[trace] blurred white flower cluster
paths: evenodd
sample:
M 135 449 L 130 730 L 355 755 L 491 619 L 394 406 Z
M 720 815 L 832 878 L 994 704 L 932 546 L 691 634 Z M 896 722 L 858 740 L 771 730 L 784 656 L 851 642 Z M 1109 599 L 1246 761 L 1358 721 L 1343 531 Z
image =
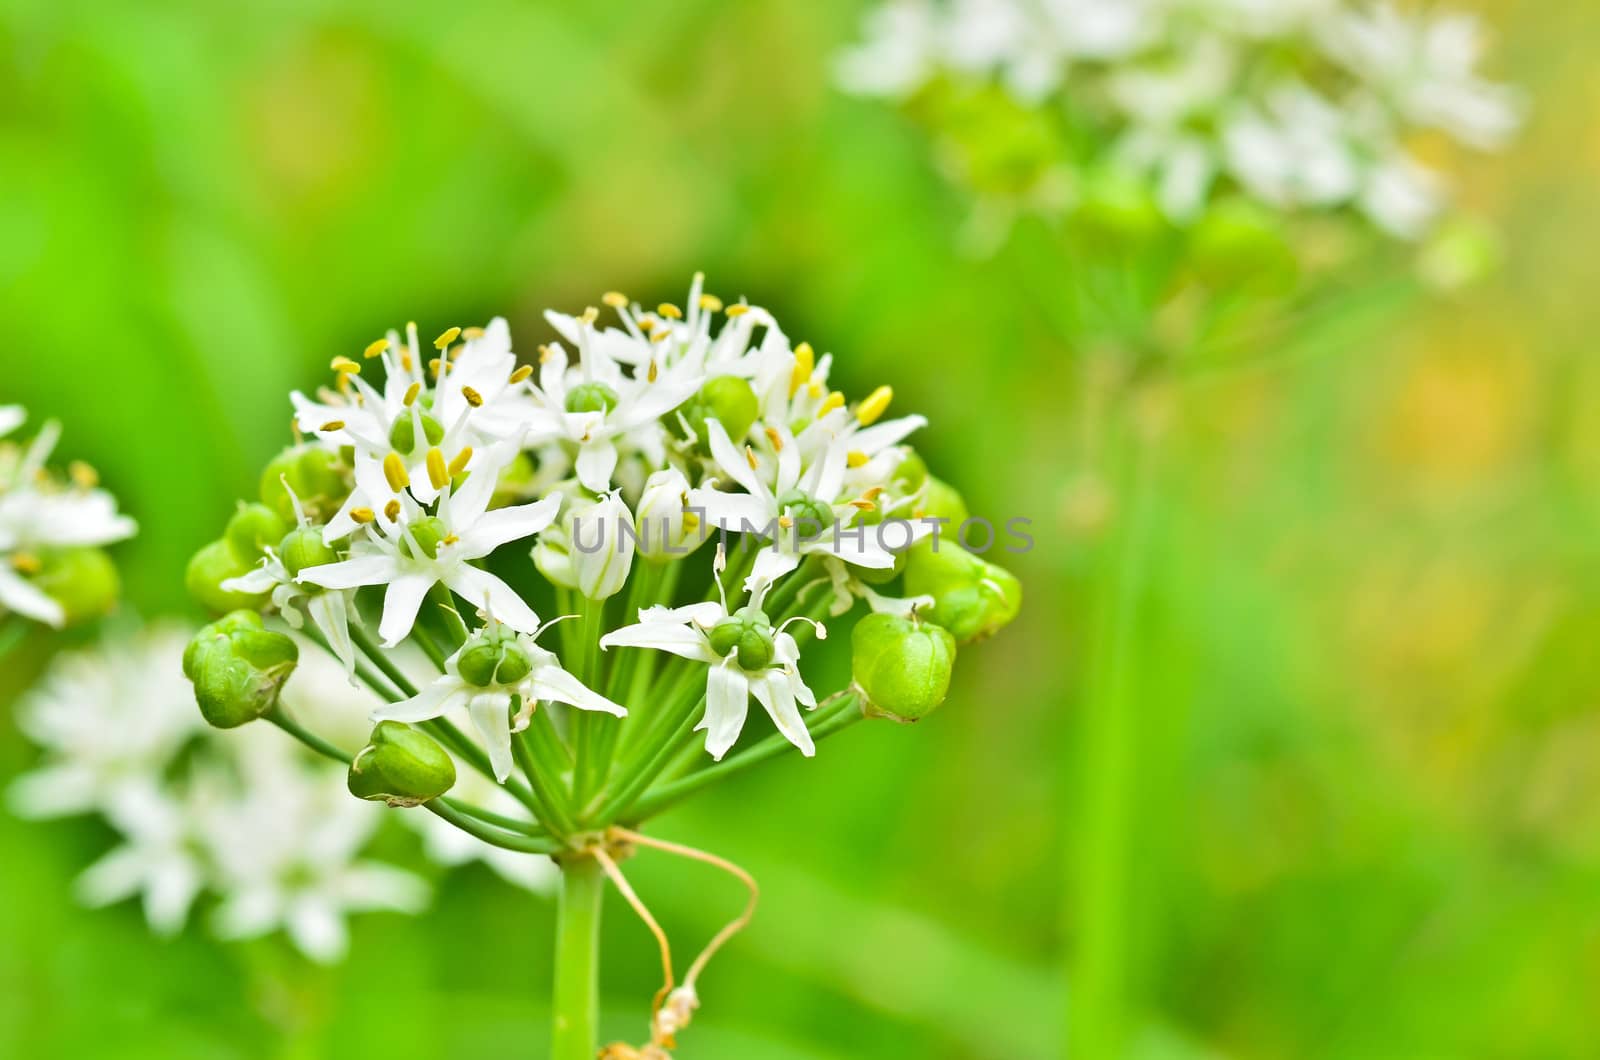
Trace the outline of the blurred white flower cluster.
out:
M 61 435 L 59 424 L 51 421 L 26 445 L 0 441 L 0 619 L 11 613 L 58 628 L 102 614 L 114 604 L 118 587 L 114 568 L 99 547 L 131 537 L 137 528 L 132 520 L 118 512 L 115 498 L 97 486 L 93 469 L 75 462 L 65 477 L 55 473 L 46 465 Z M 26 419 L 26 412 L 18 406 L 0 406 L 0 440 L 17 430 Z
M 1523 107 L 1516 93 L 1479 76 L 1483 29 L 1469 13 L 1404 10 L 1392 3 L 1360 0 L 892 0 L 869 15 L 864 42 L 842 56 L 838 74 L 847 90 L 906 100 L 934 86 L 998 85 L 1016 104 L 1061 115 L 1064 126 L 1051 140 L 1064 168 L 1101 165 L 1147 182 L 1168 217 L 1182 224 L 1198 217 L 1217 194 L 1233 187 L 1277 211 L 1355 209 L 1391 235 L 1411 240 L 1425 233 L 1448 202 L 1444 174 L 1417 150 L 1417 138 L 1430 133 L 1482 151 L 1502 148 L 1520 125 Z
M 95 648 L 60 655 L 18 709 L 19 727 L 44 752 L 41 764 L 15 782 L 8 795 L 12 810 L 29 819 L 99 814 L 118 835 L 118 845 L 80 875 L 75 889 L 80 900 L 95 907 L 139 896 L 151 928 L 165 935 L 181 930 L 205 894 L 216 899 L 208 921 L 219 938 L 255 937 L 282 929 L 302 952 L 319 962 L 339 959 L 347 946 L 346 914 L 371 910 L 416 913 L 428 903 L 429 887 L 419 876 L 363 854 L 384 820 L 379 806 L 349 798 L 341 768 L 312 756 L 286 734 L 264 726 L 225 735 L 203 723 L 179 664 L 190 634 L 177 626 L 154 625 L 135 635 L 109 638 Z M 343 744 L 360 744 L 375 697 L 350 685 L 334 660 L 309 652 L 293 686 L 284 692 L 284 704 Z M 504 853 L 425 815 L 409 815 L 432 858 L 448 866 L 482 857 L 508 878 L 532 889 L 547 889 L 555 868 L 547 859 L 522 856 L 509 865 Z

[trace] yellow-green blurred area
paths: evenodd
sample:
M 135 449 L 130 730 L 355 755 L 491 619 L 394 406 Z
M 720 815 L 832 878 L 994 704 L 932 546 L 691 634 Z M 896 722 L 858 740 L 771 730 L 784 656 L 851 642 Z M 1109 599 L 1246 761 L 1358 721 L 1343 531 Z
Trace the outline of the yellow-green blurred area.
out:
M 1057 1056 L 1078 967 L 1109 983 L 1127 1055 L 1161 1058 L 1578 1058 L 1600 1049 L 1592 985 L 1600 974 L 1600 382 L 1595 351 L 1600 23 L 1585 3 L 1497 3 L 1498 73 L 1530 90 L 1531 126 L 1507 156 L 1472 160 L 1462 196 L 1504 231 L 1506 266 L 1487 286 L 1435 299 L 1300 355 L 1207 374 L 1159 392 L 1166 423 L 1140 620 L 1132 630 L 1131 794 L 1112 840 L 1081 842 L 1085 650 L 1101 533 L 1125 506 L 1086 460 L 1077 394 L 1084 352 L 1056 338 L 1038 311 L 1039 266 L 960 253 L 966 204 L 938 173 L 923 136 L 889 106 L 842 97 L 829 83 L 830 54 L 854 35 L 862 6 L 849 0 L 786 4 L 659 0 L 627 4 L 3 0 L 0 40 L 0 399 L 64 421 L 63 457 L 89 459 L 143 527 L 119 550 L 131 611 L 188 614 L 181 571 L 289 434 L 288 390 L 323 382 L 328 362 L 411 318 L 433 332 L 506 314 L 524 357 L 549 336 L 542 308 L 580 309 L 614 287 L 648 304 L 681 297 L 697 268 L 715 293 L 768 305 L 793 337 L 833 352 L 847 394 L 891 382 L 897 409 L 929 416 L 918 446 L 979 512 L 1032 517 L 1039 547 L 1013 563 L 1028 590 L 1022 618 L 1004 636 L 962 652 L 950 703 L 918 727 L 869 724 L 696 800 L 654 827 L 744 864 L 764 886 L 762 910 L 700 981 L 704 1008 L 681 1042 L 684 1058 L 1027 1058 Z M 150 936 L 134 903 L 94 912 L 75 905 L 71 880 L 109 841 L 93 823 L 27 824 L 0 822 L 0 1055 L 40 1057 L 406 1057 L 543 1055 L 553 908 L 475 867 L 450 874 L 425 917 L 358 917 L 349 962 L 317 970 L 277 941 L 222 947 L 197 926 L 171 942 Z M 705 868 L 642 854 L 627 867 L 687 958 L 739 907 L 740 891 Z M 657 967 L 650 936 L 619 900 L 605 926 L 605 1037 L 642 1039 Z M 0 757 L 7 778 L 31 761 L 6 708 Z M 1106 880 L 1105 922 L 1080 922 L 1086 878 Z M 5 677 L 8 695 L 41 660 L 28 658 Z

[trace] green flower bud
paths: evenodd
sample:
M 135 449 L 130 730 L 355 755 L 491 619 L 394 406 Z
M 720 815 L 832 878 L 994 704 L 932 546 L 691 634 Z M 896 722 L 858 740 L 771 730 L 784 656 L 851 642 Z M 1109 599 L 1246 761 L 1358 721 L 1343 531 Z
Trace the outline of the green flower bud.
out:
M 267 605 L 270 594 L 254 594 L 225 590 L 221 587 L 221 583 L 248 573 L 254 565 L 239 556 L 225 540 L 218 540 L 208 544 L 195 553 L 188 564 L 185 575 L 185 584 L 191 596 L 214 614 L 242 608 L 258 609 Z
M 497 685 L 513 686 L 525 679 L 532 669 L 532 661 L 513 639 L 487 636 L 463 650 L 456 660 L 456 669 L 463 680 L 477 687 L 486 688 Z
M 332 563 L 338 560 L 338 552 L 324 542 L 322 530 L 318 527 L 306 526 L 289 531 L 282 539 L 279 545 L 279 556 L 290 576 L 297 576 L 303 569 Z
M 904 588 L 908 596 L 931 595 L 937 603 L 925 616 L 948 630 L 963 644 L 993 635 L 1015 618 L 1021 606 L 1021 584 L 1011 573 L 972 554 L 950 540 L 942 540 L 936 545 L 927 539 L 909 551 Z
M 866 712 L 871 716 L 885 717 L 902 722 L 914 722 L 934 711 L 946 697 L 956 654 L 956 642 L 951 633 L 935 624 L 886 613 L 872 613 L 861 620 L 852 632 L 852 670 L 854 682 L 867 697 Z
M 748 671 L 762 670 L 770 666 L 776 653 L 772 627 L 764 613 L 747 607 L 712 627 L 708 635 L 711 647 L 719 655 L 725 657 L 733 653 L 739 666 Z
M 258 718 L 276 704 L 281 688 L 298 663 L 298 648 L 289 636 L 263 628 L 260 615 L 250 611 L 237 611 L 199 631 L 186 648 L 183 659 L 184 672 L 194 685 L 197 702 L 206 721 L 217 728 L 233 728 Z
M 455 785 L 456 767 L 448 753 L 433 739 L 410 725 L 395 721 L 382 721 L 374 729 L 369 742 L 355 757 L 349 768 L 347 783 L 350 793 L 364 800 L 385 802 L 392 807 L 414 807 L 443 795 Z
M 779 516 L 785 516 L 793 521 L 793 532 L 803 540 L 831 533 L 835 522 L 835 516 L 831 507 L 798 490 L 791 490 L 778 499 Z
M 889 490 L 897 498 L 909 497 L 921 491 L 930 477 L 926 463 L 914 449 L 907 447 L 903 451 L 903 456 L 891 474 L 889 482 Z
M 752 387 L 746 380 L 733 376 L 717 376 L 707 381 L 697 393 L 683 407 L 682 414 L 698 443 L 707 444 L 704 426 L 706 420 L 713 417 L 721 423 L 732 440 L 738 441 L 747 435 L 759 415 L 759 403 Z
M 954 487 L 932 475 L 927 475 L 926 488 L 922 502 L 918 507 L 918 512 L 928 518 L 949 520 L 949 525 L 956 526 L 970 518 L 970 514 L 963 497 Z
M 574 510 L 572 517 L 572 568 L 578 590 L 589 600 L 603 600 L 615 595 L 627 581 L 636 551 L 634 536 L 634 517 L 625 503 L 615 496 L 608 496 Z
M 605 383 L 595 381 L 581 384 L 568 391 L 565 401 L 566 412 L 574 413 L 597 412 L 608 413 L 618 405 L 620 398 L 616 391 Z
M 410 413 L 397 416 L 390 430 L 389 441 L 392 448 L 403 455 L 409 456 L 413 454 L 417 447 L 415 435 L 416 427 L 413 417 Z M 439 445 L 445 433 L 443 426 L 429 414 L 419 410 L 415 418 L 421 421 L 423 432 L 428 446 Z
M 279 542 L 291 526 L 268 506 L 259 503 L 242 504 L 229 521 L 225 530 L 223 538 L 238 558 L 252 565 L 260 559 L 265 548 Z
M 344 468 L 337 454 L 313 444 L 304 444 L 286 449 L 271 461 L 263 472 L 259 487 L 261 501 L 279 515 L 285 523 L 294 524 L 297 520 L 292 499 L 284 487 L 284 479 L 308 514 L 317 519 L 325 519 L 335 513 L 349 491 L 345 481 Z
M 62 608 L 67 626 L 77 625 L 106 615 L 113 609 L 120 594 L 120 579 L 116 568 L 108 554 L 100 549 L 87 546 L 47 550 L 39 556 L 40 569 L 29 577 L 34 586 L 56 601 Z

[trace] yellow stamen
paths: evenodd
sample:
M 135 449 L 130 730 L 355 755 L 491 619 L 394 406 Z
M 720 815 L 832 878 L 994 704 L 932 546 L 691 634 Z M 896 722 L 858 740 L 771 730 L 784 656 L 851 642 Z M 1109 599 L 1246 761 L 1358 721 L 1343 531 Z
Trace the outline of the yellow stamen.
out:
M 430 448 L 426 454 L 425 463 L 430 482 L 435 489 L 442 489 L 449 483 L 450 478 L 444 457 L 439 448 L 435 446 Z
M 418 397 L 422 388 L 422 383 L 418 381 L 412 383 L 405 393 L 403 399 L 403 405 L 409 408 L 414 404 Z
M 699 304 L 700 308 L 714 313 L 719 311 L 724 307 L 721 299 L 710 293 L 700 295 Z
M 400 358 L 401 368 L 408 373 L 412 371 L 415 363 L 410 351 L 402 351 Z
M 445 536 L 441 541 L 441 545 L 452 545 L 459 543 L 460 539 L 458 535 L 451 533 Z
M 398 520 L 401 510 L 401 506 L 398 499 L 391 499 L 386 505 L 384 509 L 384 513 L 388 520 L 392 522 Z
M 74 484 L 84 489 L 92 489 L 98 485 L 99 478 L 97 473 L 93 467 L 83 461 L 75 460 L 69 464 L 68 473 Z
M 843 407 L 845 403 L 843 395 L 837 391 L 833 391 L 828 394 L 819 407 L 818 416 L 820 417 L 826 415 L 836 409 Z
M 779 517 L 778 522 L 779 526 L 785 530 L 791 529 L 794 525 L 794 519 L 790 516 L 784 515 Z
M 870 511 L 875 510 L 876 505 L 873 501 L 867 500 L 858 500 L 850 502 L 851 506 L 863 511 Z
M 350 518 L 359 525 L 365 525 L 373 522 L 376 516 L 372 509 L 367 507 L 358 507 L 352 509 L 349 513 Z
M 408 472 L 402 459 L 397 453 L 392 451 L 384 458 L 383 468 L 387 482 L 394 492 L 399 492 L 407 488 L 410 483 Z
M 850 451 L 847 455 L 847 467 L 854 469 L 864 466 L 869 462 L 869 457 L 864 452 L 858 451 Z
M 794 350 L 795 362 L 790 382 L 789 394 L 792 398 L 803 384 L 809 382 L 815 367 L 815 357 L 814 350 L 808 342 L 801 342 Z
M 373 341 L 366 346 L 363 352 L 364 359 L 371 359 L 379 356 L 389 349 L 390 343 L 389 339 L 385 337 Z
M 776 429 L 770 426 L 766 426 L 764 431 L 769 441 L 772 445 L 775 451 L 781 452 L 783 448 L 783 442 L 782 437 Z
M 556 356 L 555 350 L 547 344 L 538 346 L 539 359 L 541 364 L 549 364 Z
M 442 351 L 447 348 L 461 335 L 462 331 L 461 327 L 451 327 L 441 334 L 434 340 L 433 344 L 435 348 Z
M 626 307 L 629 301 L 627 297 L 620 292 L 614 291 L 608 291 L 602 295 L 602 302 L 609 307 L 619 310 Z
M 864 500 L 873 501 L 885 491 L 884 486 L 875 486 L 863 492 L 862 496 Z
M 651 342 L 656 343 L 663 342 L 671 337 L 671 332 L 666 330 L 651 333 Z
M 449 371 L 449 364 L 440 358 L 432 358 L 429 362 L 429 368 L 436 381 Z
M 474 408 L 481 407 L 485 401 L 481 395 L 473 388 L 469 386 L 463 386 L 461 391 L 462 395 L 469 405 Z
M 361 366 L 355 361 L 345 356 L 338 356 L 333 359 L 329 366 L 338 374 L 358 374 Z
M 515 370 L 509 378 L 509 383 L 513 385 L 519 384 L 527 379 L 531 376 L 533 369 L 531 365 L 522 365 Z
M 675 320 L 681 320 L 683 315 L 681 309 L 670 303 L 662 303 L 657 308 L 658 315 L 664 318 Z
M 656 322 L 653 319 L 646 317 L 638 319 L 637 324 L 642 333 L 649 334 L 654 330 Z
M 592 325 L 597 321 L 599 313 L 598 308 L 592 307 L 586 307 L 580 317 L 581 322 L 586 325 Z
M 750 446 L 746 445 L 745 450 L 748 465 L 752 470 L 756 470 L 760 467 L 756 456 Z
M 858 421 L 863 425 L 870 425 L 879 419 L 888 408 L 893 396 L 893 389 L 886 385 L 879 387 L 866 399 L 859 405 L 856 413 Z
M 649 363 L 647 374 L 647 382 L 653 383 L 657 380 L 659 373 L 659 367 L 657 361 L 653 360 Z
M 682 524 L 684 531 L 693 531 L 697 529 L 700 523 L 699 517 L 693 512 L 686 510 L 683 514 Z M 685 503 L 687 506 L 687 499 Z
M 475 340 L 483 337 L 486 333 L 484 328 L 475 326 L 463 328 L 461 333 L 462 337 L 471 340 Z
M 746 304 L 741 303 L 727 307 L 726 311 L 726 315 L 731 318 L 742 316 L 750 310 L 750 306 Z
M 342 430 L 345 426 L 345 422 L 341 420 L 330 420 L 321 425 L 318 429 L 321 432 L 330 432 Z
M 11 565 L 17 572 L 28 575 L 37 574 L 42 568 L 42 564 L 39 558 L 31 553 L 19 552 L 10 557 Z
M 824 390 L 822 384 L 818 381 L 814 379 L 806 385 L 806 389 L 809 396 L 814 399 L 822 397 Z
M 448 470 L 452 478 L 464 472 L 473 455 L 473 449 L 469 446 L 464 446 L 448 466 Z

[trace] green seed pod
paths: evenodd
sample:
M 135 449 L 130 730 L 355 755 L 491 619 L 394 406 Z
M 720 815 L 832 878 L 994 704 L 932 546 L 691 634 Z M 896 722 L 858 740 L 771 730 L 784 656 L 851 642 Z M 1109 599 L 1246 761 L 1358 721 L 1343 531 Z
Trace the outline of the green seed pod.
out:
M 941 539 L 936 549 L 932 541 L 921 542 L 908 555 L 905 584 L 907 596 L 931 595 L 937 603 L 925 616 L 947 629 L 963 644 L 991 636 L 1013 620 L 1019 612 L 1021 600 L 1020 582 L 1011 573 L 968 552 L 952 541 Z
M 289 574 L 296 577 L 303 569 L 337 562 L 338 552 L 324 542 L 322 530 L 316 527 L 307 526 L 294 528 L 284 536 L 279 545 L 279 556 Z
M 497 685 L 510 686 L 518 684 L 531 672 L 532 662 L 514 639 L 489 635 L 469 644 L 456 659 L 456 670 L 464 681 L 479 688 L 486 688 Z
M 385 802 L 392 807 L 414 807 L 443 795 L 455 785 L 456 768 L 449 754 L 429 736 L 407 724 L 395 721 L 382 721 L 374 729 L 369 742 L 355 757 L 349 769 L 347 783 L 352 794 L 364 800 Z
M 392 448 L 403 455 L 410 456 L 416 451 L 416 424 L 410 414 L 397 416 L 390 430 L 389 441 Z M 420 420 L 428 446 L 438 445 L 444 437 L 445 431 L 442 425 L 428 413 L 419 411 L 416 418 Z
M 429 516 L 414 521 L 409 525 L 406 535 L 402 538 L 401 549 L 415 558 L 437 559 L 439 546 L 449 530 L 442 520 L 436 517 Z M 421 555 L 417 556 L 416 551 L 420 551 Z
M 184 673 L 194 685 L 197 702 L 206 721 L 217 728 L 233 728 L 258 718 L 276 704 L 281 687 L 293 672 L 298 662 L 298 648 L 289 636 L 262 628 L 260 616 L 252 611 L 237 611 L 199 631 L 186 648 L 183 660 Z
M 242 608 L 258 609 L 267 605 L 270 594 L 253 594 L 224 590 L 220 583 L 247 574 L 254 564 L 239 557 L 226 541 L 218 540 L 205 545 L 191 559 L 185 572 L 185 584 L 191 596 L 214 614 Z
M 599 412 L 608 413 L 618 405 L 620 398 L 616 391 L 605 383 L 595 381 L 581 384 L 571 389 L 566 395 L 565 404 L 566 411 L 572 413 Z
M 223 537 L 236 556 L 248 564 L 253 564 L 260 559 L 265 548 L 279 542 L 289 530 L 290 525 L 268 506 L 260 503 L 241 504 L 227 524 Z
M 344 467 L 336 453 L 309 443 L 286 449 L 271 461 L 263 471 L 259 487 L 260 499 L 288 525 L 297 522 L 293 501 L 284 487 L 284 479 L 307 513 L 317 519 L 325 519 L 335 513 L 349 491 L 345 481 Z
M 746 380 L 733 376 L 717 376 L 707 381 L 697 393 L 684 406 L 682 414 L 692 430 L 696 441 L 702 445 L 708 444 L 704 426 L 706 419 L 714 417 L 722 424 L 730 438 L 737 443 L 747 435 L 759 415 L 759 403 L 753 389 Z
M 951 527 L 956 526 L 970 518 L 970 514 L 963 497 L 956 489 L 937 477 L 928 474 L 923 499 L 917 510 L 920 515 L 933 519 L 947 519 Z
M 746 608 L 713 626 L 708 636 L 713 651 L 724 657 L 735 654 L 738 665 L 749 672 L 770 667 L 775 654 L 775 646 L 772 627 L 764 614 Z
M 867 697 L 866 713 L 870 716 L 884 717 L 901 722 L 914 722 L 928 715 L 945 700 L 956 655 L 956 641 L 950 632 L 933 623 L 886 613 L 874 613 L 863 618 L 852 632 L 852 670 L 854 682 Z
M 113 609 L 120 594 L 120 579 L 116 568 L 108 554 L 101 549 L 88 547 L 73 547 L 46 551 L 40 557 L 40 569 L 29 578 L 34 586 L 56 601 L 63 609 L 66 625 L 73 626 L 104 616 Z

